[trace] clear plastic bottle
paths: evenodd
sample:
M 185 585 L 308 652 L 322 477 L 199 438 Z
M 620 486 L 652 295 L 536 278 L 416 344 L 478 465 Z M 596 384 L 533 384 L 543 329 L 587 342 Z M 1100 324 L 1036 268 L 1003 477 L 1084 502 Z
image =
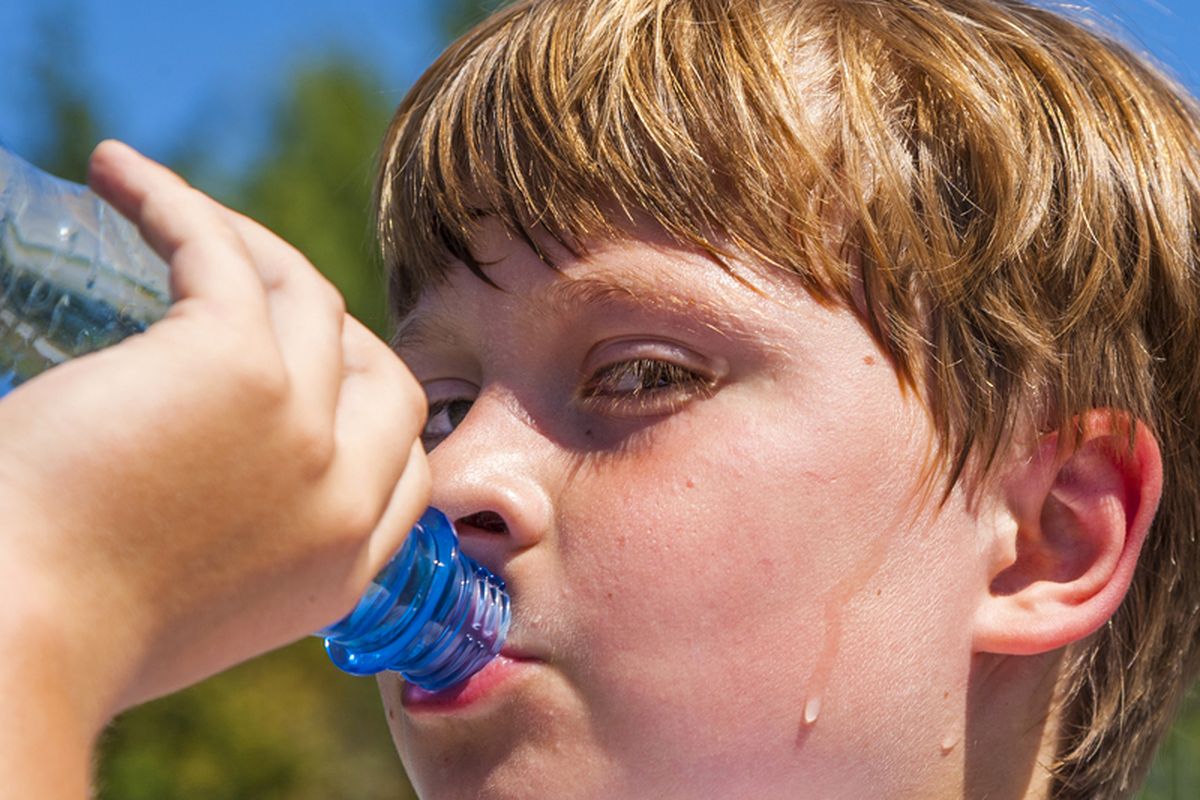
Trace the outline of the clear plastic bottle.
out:
M 142 330 L 165 314 L 170 302 L 168 269 L 127 220 L 83 186 L 51 177 L 0 147 L 0 395 L 60 362 L 108 346 Z
M 143 330 L 166 313 L 170 302 L 169 268 L 144 242 L 134 226 L 86 187 L 49 176 L 0 146 L 0 396 L 56 364 L 115 343 Z M 509 625 L 509 600 L 502 580 L 461 552 L 454 529 L 445 515 L 431 507 L 413 529 L 402 548 L 374 580 L 355 608 L 342 620 L 319 632 L 334 663 L 345 671 L 362 675 L 391 669 L 425 689 L 435 691 L 453 685 L 479 670 L 500 651 Z

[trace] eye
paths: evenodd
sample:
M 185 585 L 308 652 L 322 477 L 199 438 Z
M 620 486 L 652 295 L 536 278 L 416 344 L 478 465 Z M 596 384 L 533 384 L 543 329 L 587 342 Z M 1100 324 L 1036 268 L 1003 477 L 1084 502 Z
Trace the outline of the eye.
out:
M 714 379 L 695 370 L 670 361 L 647 358 L 637 358 L 610 364 L 600 368 L 584 383 L 579 392 L 579 400 L 588 408 L 620 416 L 634 416 L 664 414 L 674 411 L 693 398 L 711 393 L 715 383 Z
M 473 400 L 464 398 L 451 398 L 430 402 L 426 423 L 421 434 L 422 443 L 426 452 L 430 451 L 453 432 L 466 416 L 473 404 Z

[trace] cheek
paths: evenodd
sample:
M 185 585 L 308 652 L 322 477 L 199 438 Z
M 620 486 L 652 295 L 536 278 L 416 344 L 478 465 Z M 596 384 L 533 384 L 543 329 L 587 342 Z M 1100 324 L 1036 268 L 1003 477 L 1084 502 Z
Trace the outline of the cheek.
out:
M 912 521 L 906 502 L 913 474 L 912 421 L 879 398 L 877 407 L 859 394 L 854 418 L 839 412 L 847 406 L 835 401 L 808 408 L 792 395 L 778 404 L 763 403 L 757 389 L 712 401 L 697 412 L 667 421 L 644 446 L 581 470 L 559 500 L 560 556 L 570 581 L 597 605 L 697 635 L 752 625 L 746 609 L 802 611 L 833 589 L 867 581 L 881 564 L 897 530 Z M 603 613 L 592 620 L 606 628 Z
M 756 479 L 752 469 L 729 468 L 704 454 L 663 447 L 628 471 L 614 469 L 589 485 L 596 502 L 559 504 L 572 510 L 559 529 L 563 567 L 574 594 L 572 627 L 582 633 L 582 646 L 569 677 L 586 699 L 594 733 L 606 751 L 634 769 L 643 785 L 667 784 L 685 774 L 714 788 L 750 752 L 763 734 L 776 739 L 783 729 L 772 731 L 774 711 L 760 700 L 767 693 L 795 706 L 795 690 L 809 664 L 790 651 L 816 626 L 817 610 L 796 601 L 797 552 L 782 551 L 774 540 L 777 532 L 757 521 L 746 487 Z
M 578 630 L 586 631 L 586 669 L 578 679 L 624 733 L 646 727 L 693 748 L 712 746 L 711 726 L 720 725 L 725 743 L 771 738 L 792 742 L 807 700 L 826 692 L 836 670 L 861 696 L 888 691 L 899 677 L 883 671 L 841 670 L 839 656 L 912 644 L 906 631 L 940 591 L 927 575 L 949 567 L 954 555 L 914 512 L 913 483 L 925 452 L 923 416 L 902 403 L 889 373 L 875 385 L 842 381 L 848 396 L 827 389 L 821 403 L 805 403 L 794 390 L 778 406 L 732 395 L 664 426 L 646 448 L 581 473 L 560 501 L 561 558 L 570 584 L 577 593 Z M 922 638 L 931 647 L 937 636 Z

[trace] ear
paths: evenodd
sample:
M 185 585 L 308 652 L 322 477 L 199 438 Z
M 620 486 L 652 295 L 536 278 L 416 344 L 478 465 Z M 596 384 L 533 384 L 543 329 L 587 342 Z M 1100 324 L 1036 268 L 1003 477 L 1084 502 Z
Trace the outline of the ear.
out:
M 1108 410 L 1092 410 L 1079 419 L 1078 432 L 1069 447 L 1059 447 L 1059 433 L 1041 439 L 1027 460 L 1013 465 L 999 485 L 996 516 L 988 523 L 987 583 L 974 620 L 975 651 L 1025 656 L 1050 651 L 1086 637 L 1106 622 L 1121 604 L 1132 578 L 1142 544 L 1158 506 L 1162 481 L 1162 462 L 1157 442 L 1145 425 Z

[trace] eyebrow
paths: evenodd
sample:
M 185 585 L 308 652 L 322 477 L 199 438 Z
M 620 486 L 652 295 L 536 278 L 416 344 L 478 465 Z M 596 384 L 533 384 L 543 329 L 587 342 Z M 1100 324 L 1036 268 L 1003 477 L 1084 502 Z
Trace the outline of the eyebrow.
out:
M 585 306 L 636 307 L 651 311 L 663 311 L 689 315 L 697 312 L 712 318 L 729 317 L 732 322 L 733 314 L 721 304 L 668 291 L 638 276 L 618 276 L 603 273 L 559 280 L 530 296 L 529 301 L 533 306 L 563 312 L 569 312 Z
M 398 322 L 395 330 L 389 340 L 389 345 L 393 351 L 399 353 L 404 350 L 419 350 L 433 343 L 444 343 L 456 339 L 453 330 L 436 319 L 418 316 L 413 312 Z
M 597 306 L 665 313 L 688 319 L 717 334 L 730 339 L 755 340 L 761 344 L 762 339 L 747 322 L 743 314 L 736 314 L 725 304 L 690 295 L 671 292 L 639 276 L 617 276 L 606 273 L 576 277 L 562 275 L 548 286 L 524 297 L 529 306 L 539 313 L 569 315 L 583 308 Z M 436 316 L 432 318 L 412 314 L 398 325 L 390 343 L 395 350 L 419 348 L 434 343 L 444 343 L 456 339 L 453 329 Z

